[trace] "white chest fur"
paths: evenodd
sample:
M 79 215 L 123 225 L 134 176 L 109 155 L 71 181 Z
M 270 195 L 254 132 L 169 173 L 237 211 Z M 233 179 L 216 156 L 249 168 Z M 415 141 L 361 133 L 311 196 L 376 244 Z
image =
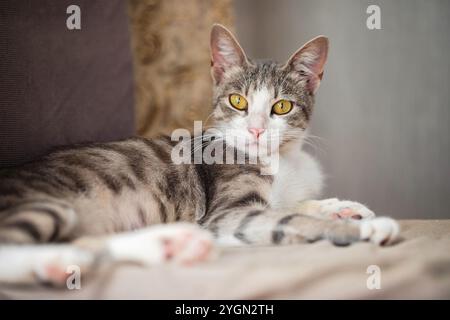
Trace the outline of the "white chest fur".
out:
M 275 175 L 270 197 L 270 204 L 272 208 L 281 209 L 291 209 L 296 207 L 300 201 L 311 199 L 317 199 L 321 191 L 323 184 L 323 177 L 320 165 L 317 160 L 307 153 L 301 150 L 300 146 L 291 150 L 279 158 L 279 167 L 278 171 Z

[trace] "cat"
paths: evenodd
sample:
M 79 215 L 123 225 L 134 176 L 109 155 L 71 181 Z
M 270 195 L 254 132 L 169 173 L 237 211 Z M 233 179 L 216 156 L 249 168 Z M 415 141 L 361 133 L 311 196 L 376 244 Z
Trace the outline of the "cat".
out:
M 208 259 L 219 245 L 283 245 L 327 239 L 337 245 L 346 245 L 358 241 L 370 241 L 378 245 L 395 242 L 399 232 L 398 222 L 386 217 L 376 217 L 372 211 L 360 203 L 335 199 L 317 200 L 323 184 L 321 169 L 315 158 L 301 150 L 313 109 L 315 95 L 322 79 L 328 52 L 328 38 L 321 36 L 312 39 L 293 54 L 285 64 L 250 60 L 230 31 L 217 23 L 211 30 L 211 70 L 213 82 L 213 128 L 219 132 L 217 138 L 236 153 L 252 156 L 269 143 L 272 149 L 267 154 L 279 156 L 278 171 L 270 175 L 261 173 L 261 169 L 268 164 L 263 160 L 252 164 L 173 164 L 172 151 L 177 142 L 168 137 L 152 139 L 134 138 L 118 142 L 89 144 L 65 148 L 51 153 L 40 160 L 14 169 L 3 169 L 0 174 L 0 283 L 31 283 L 39 281 L 62 285 L 67 277 L 67 265 L 77 265 L 87 273 L 100 261 L 133 261 L 149 266 L 169 262 L 189 264 Z M 276 132 L 275 139 L 269 132 Z

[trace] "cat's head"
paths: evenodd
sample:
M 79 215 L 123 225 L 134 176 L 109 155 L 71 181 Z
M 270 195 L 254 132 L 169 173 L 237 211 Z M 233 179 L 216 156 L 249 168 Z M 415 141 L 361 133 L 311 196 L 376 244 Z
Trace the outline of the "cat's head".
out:
M 211 70 L 214 83 L 213 108 L 212 118 L 214 122 L 214 126 L 224 133 L 226 143 L 252 155 L 256 155 L 257 150 L 265 149 L 270 141 L 272 150 L 282 150 L 302 140 L 311 117 L 314 100 L 314 95 L 319 86 L 323 73 L 328 51 L 328 38 L 321 36 L 317 37 L 308 42 L 293 54 L 284 65 L 271 62 L 254 62 L 249 59 L 233 35 L 224 27 L 220 25 L 214 25 L 211 34 Z

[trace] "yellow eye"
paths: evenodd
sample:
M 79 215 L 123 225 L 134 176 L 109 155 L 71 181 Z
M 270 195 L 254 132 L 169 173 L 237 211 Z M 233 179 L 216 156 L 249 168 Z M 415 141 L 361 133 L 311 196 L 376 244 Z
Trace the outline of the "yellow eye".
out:
M 231 105 L 235 108 L 239 110 L 246 110 L 248 104 L 246 99 L 240 95 L 238 94 L 231 94 L 229 97 L 229 101 Z
M 272 108 L 272 112 L 278 115 L 282 115 L 286 114 L 291 111 L 292 107 L 292 102 L 291 102 L 287 100 L 280 100 L 274 104 Z

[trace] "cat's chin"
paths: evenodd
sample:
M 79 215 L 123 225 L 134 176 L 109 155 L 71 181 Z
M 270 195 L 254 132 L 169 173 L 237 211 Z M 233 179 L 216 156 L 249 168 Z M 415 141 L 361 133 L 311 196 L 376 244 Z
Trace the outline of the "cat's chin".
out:
M 257 143 L 251 143 L 246 145 L 245 149 L 241 149 L 240 151 L 244 152 L 251 158 L 257 158 L 255 157 L 262 158 L 266 158 L 270 157 L 275 154 L 279 152 L 278 148 L 268 149 L 270 148 L 264 147 L 262 146 Z
M 249 157 L 254 159 L 258 158 L 261 159 L 268 158 L 274 155 L 279 153 L 279 145 L 273 145 L 269 148 L 264 142 L 260 143 L 256 141 L 248 141 L 237 140 L 237 144 L 235 139 L 230 139 L 230 142 L 226 141 L 227 145 L 237 150 L 240 154 L 245 154 Z

